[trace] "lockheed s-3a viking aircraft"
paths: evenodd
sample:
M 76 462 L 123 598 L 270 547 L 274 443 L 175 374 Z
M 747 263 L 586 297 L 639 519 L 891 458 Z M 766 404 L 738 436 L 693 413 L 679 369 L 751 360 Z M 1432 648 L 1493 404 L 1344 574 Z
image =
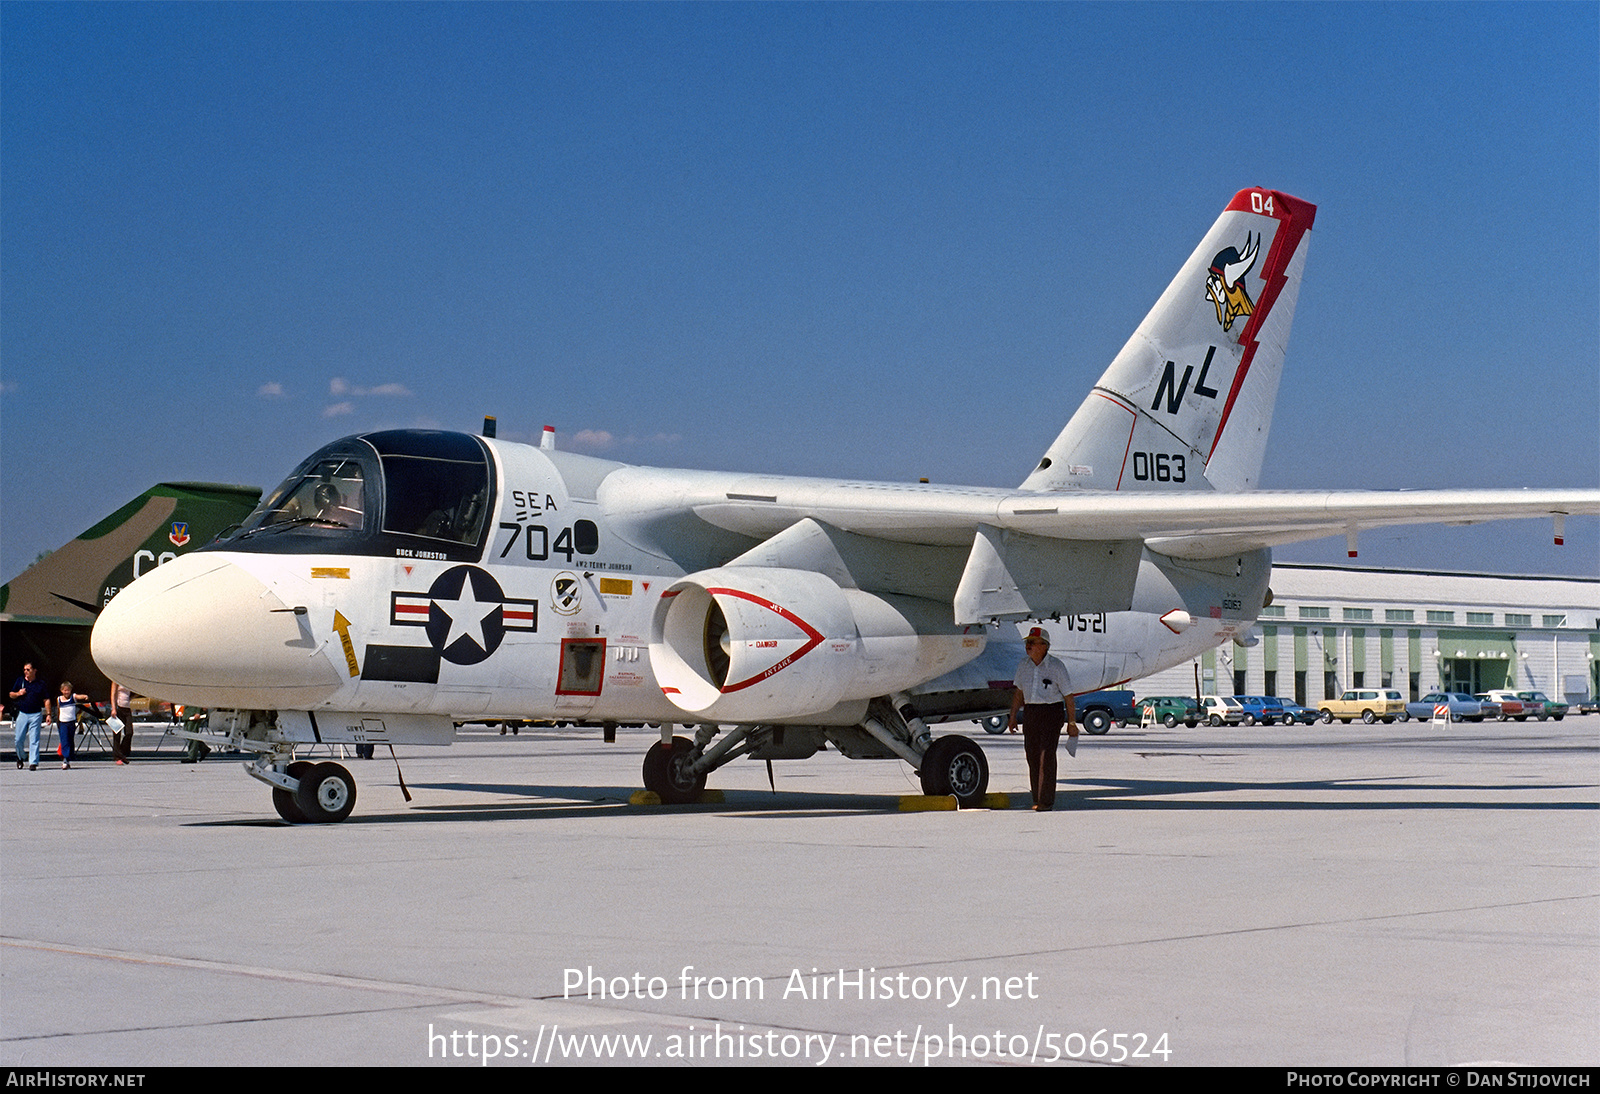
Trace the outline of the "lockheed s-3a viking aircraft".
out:
M 275 806 L 288 821 L 340 821 L 353 809 L 357 787 L 342 765 L 295 760 L 294 748 L 313 743 L 450 743 L 456 721 L 507 718 L 662 724 L 644 763 L 644 784 L 670 803 L 694 800 L 710 772 L 738 757 L 805 758 L 829 743 L 850 758 L 900 758 L 917 769 L 926 792 L 979 800 L 989 779 L 983 750 L 965 736 L 933 736 L 928 725 L 1003 711 L 1019 648 L 989 641 L 1002 623 L 1057 618 L 1055 652 L 1069 668 L 1068 692 L 1091 690 L 1174 666 L 1247 630 L 1267 600 L 1272 545 L 1345 533 L 1382 525 L 1553 515 L 1598 512 L 1600 491 L 1255 492 L 1316 208 L 1275 190 L 1240 191 L 1024 482 L 1010 490 L 641 468 L 558 450 L 457 433 L 395 429 L 343 438 L 310 455 L 232 535 L 135 580 L 100 613 L 92 651 L 104 672 L 152 696 L 213 708 L 212 726 L 258 757 L 246 771 L 272 787 Z M 672 737 L 671 724 L 697 727 L 693 738 Z

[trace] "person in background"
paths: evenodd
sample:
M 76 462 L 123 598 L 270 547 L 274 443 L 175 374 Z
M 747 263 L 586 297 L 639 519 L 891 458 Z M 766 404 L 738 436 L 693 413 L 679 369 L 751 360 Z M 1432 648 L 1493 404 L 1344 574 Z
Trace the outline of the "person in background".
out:
M 78 717 L 78 704 L 88 702 L 89 695 L 73 692 L 71 681 L 63 681 L 54 703 L 55 713 L 54 721 L 57 727 L 63 770 L 70 769 L 74 750 L 76 729 Z
M 8 696 L 16 705 L 17 711 L 14 725 L 17 769 L 24 767 L 24 742 L 27 744 L 26 762 L 30 770 L 37 770 L 40 733 L 49 696 L 46 686 L 38 677 L 37 671 L 32 663 L 27 663 Z
M 122 729 L 113 729 L 111 736 L 111 746 L 113 758 L 118 765 L 125 765 L 131 756 L 131 747 L 133 739 L 133 718 L 131 708 L 133 693 L 129 688 L 112 680 L 111 685 L 110 701 L 114 717 L 122 723 Z

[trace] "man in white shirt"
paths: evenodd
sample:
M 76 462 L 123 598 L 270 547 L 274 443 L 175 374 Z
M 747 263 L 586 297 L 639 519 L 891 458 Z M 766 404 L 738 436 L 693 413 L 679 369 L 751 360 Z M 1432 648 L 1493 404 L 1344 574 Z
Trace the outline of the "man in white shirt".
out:
M 1033 627 L 1025 640 L 1026 656 L 1019 664 L 1014 683 L 1015 689 L 1008 725 L 1015 728 L 1021 710 L 1025 750 L 1030 774 L 1030 787 L 1034 811 L 1048 811 L 1053 808 L 1057 774 L 1056 752 L 1063 726 L 1068 729 L 1068 754 L 1075 756 L 1078 733 L 1071 694 L 1064 690 L 1068 680 L 1064 663 L 1049 655 L 1050 635 L 1041 627 Z

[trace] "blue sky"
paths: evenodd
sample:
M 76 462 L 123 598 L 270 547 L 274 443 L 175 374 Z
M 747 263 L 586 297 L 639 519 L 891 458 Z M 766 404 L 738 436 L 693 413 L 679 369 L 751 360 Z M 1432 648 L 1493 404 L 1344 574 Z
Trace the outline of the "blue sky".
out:
M 6 579 L 158 480 L 276 483 L 314 446 L 361 429 L 411 425 L 476 430 L 489 412 L 512 439 L 555 425 L 562 444 L 637 463 L 1008 486 L 1021 481 L 1234 191 L 1260 184 L 1320 206 L 1263 479 L 1269 488 L 1597 486 L 1600 474 L 1600 9 L 1592 4 L 1269 5 L 5 4 L 0 12 L 0 570 Z M 1366 534 L 1360 562 L 1381 565 L 1593 574 L 1600 570 L 1600 520 L 1572 520 L 1560 551 L 1543 522 Z M 1288 561 L 1343 561 L 1343 539 L 1279 550 Z

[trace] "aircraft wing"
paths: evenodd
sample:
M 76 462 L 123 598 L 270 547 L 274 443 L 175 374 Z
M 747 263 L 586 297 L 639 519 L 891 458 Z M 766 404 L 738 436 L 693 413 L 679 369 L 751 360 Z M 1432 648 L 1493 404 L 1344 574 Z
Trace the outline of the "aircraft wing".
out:
M 1261 491 L 1245 493 L 1038 493 L 908 484 L 831 482 L 772 478 L 735 482 L 717 495 L 690 499 L 693 510 L 709 524 L 763 540 L 808 517 L 841 530 L 884 540 L 935 545 L 968 545 L 981 524 L 1003 531 L 1062 540 L 1139 540 L 1173 557 L 1204 558 L 1387 526 L 1431 523 L 1468 524 L 1500 519 L 1600 514 L 1600 490 Z

